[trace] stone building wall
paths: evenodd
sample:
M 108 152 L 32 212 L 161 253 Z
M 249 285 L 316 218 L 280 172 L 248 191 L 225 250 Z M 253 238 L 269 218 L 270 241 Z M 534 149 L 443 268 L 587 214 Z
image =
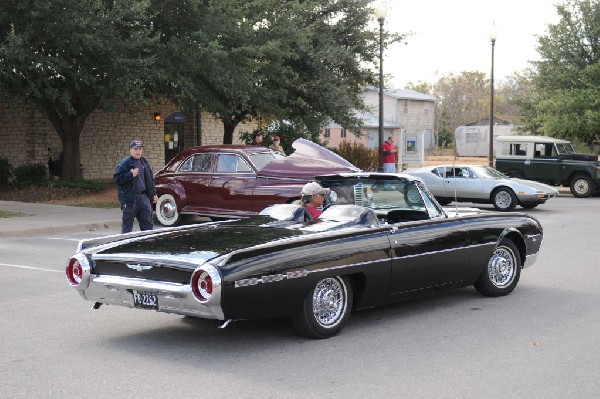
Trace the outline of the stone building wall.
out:
M 146 105 L 128 105 L 118 101 L 113 112 L 96 110 L 87 118 L 80 140 L 81 162 L 84 179 L 111 180 L 117 162 L 129 154 L 128 144 L 135 138 L 143 140 L 145 145 L 144 154 L 155 172 L 165 165 L 164 134 L 164 118 L 180 109 L 167 100 L 155 100 Z M 0 158 L 6 158 L 14 168 L 28 163 L 47 164 L 49 158 L 58 159 L 62 151 L 61 140 L 46 116 L 36 108 L 23 102 L 0 103 Z M 185 112 L 186 120 L 184 125 L 185 149 L 197 145 L 199 141 L 204 145 L 223 143 L 223 124 L 204 111 L 201 115 L 200 138 L 196 126 L 195 111 Z M 234 144 L 241 144 L 238 131 L 252 131 L 256 126 L 255 122 L 238 126 L 233 138 Z M 154 121 L 154 113 L 160 113 L 163 119 L 158 123 Z

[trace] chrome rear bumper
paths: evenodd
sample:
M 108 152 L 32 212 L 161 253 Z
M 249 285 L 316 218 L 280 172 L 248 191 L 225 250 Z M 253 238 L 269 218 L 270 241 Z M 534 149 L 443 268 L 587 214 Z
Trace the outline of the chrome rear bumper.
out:
M 134 308 L 133 297 L 133 291 L 144 291 L 154 293 L 158 298 L 158 311 L 202 318 L 224 320 L 224 315 L 220 305 L 220 297 L 213 297 L 206 303 L 201 303 L 194 297 L 190 284 L 181 284 L 115 276 L 102 276 L 91 274 L 89 278 L 89 284 L 85 287 L 77 287 L 78 292 L 84 299 L 100 303 Z

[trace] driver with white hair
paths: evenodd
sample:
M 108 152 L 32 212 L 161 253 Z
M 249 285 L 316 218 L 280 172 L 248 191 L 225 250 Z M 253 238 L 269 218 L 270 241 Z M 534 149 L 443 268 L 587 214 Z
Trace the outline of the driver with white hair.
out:
M 328 188 L 324 188 L 316 182 L 311 182 L 306 184 L 303 188 L 301 192 L 302 198 L 302 203 L 312 218 L 312 219 L 316 219 L 322 214 L 322 210 L 318 208 L 322 206 L 325 196 L 329 194 L 331 190 Z

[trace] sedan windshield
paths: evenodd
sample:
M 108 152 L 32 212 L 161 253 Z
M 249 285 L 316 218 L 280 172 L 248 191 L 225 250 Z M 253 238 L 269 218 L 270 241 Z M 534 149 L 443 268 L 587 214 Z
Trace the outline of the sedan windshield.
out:
M 249 155 L 249 159 L 258 171 L 262 170 L 268 163 L 277 158 L 284 157 L 280 153 L 268 151 L 270 152 L 266 152 L 256 153 Z

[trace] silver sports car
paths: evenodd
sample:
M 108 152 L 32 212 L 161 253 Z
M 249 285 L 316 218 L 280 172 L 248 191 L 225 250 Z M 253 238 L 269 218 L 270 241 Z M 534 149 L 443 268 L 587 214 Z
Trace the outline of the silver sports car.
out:
M 533 208 L 558 194 L 557 190 L 551 186 L 533 181 L 508 177 L 490 166 L 458 165 L 438 165 L 408 170 L 407 173 L 421 179 L 440 204 L 446 205 L 454 201 L 461 202 L 490 203 L 499 211 L 512 211 L 517 204 L 526 209 Z

